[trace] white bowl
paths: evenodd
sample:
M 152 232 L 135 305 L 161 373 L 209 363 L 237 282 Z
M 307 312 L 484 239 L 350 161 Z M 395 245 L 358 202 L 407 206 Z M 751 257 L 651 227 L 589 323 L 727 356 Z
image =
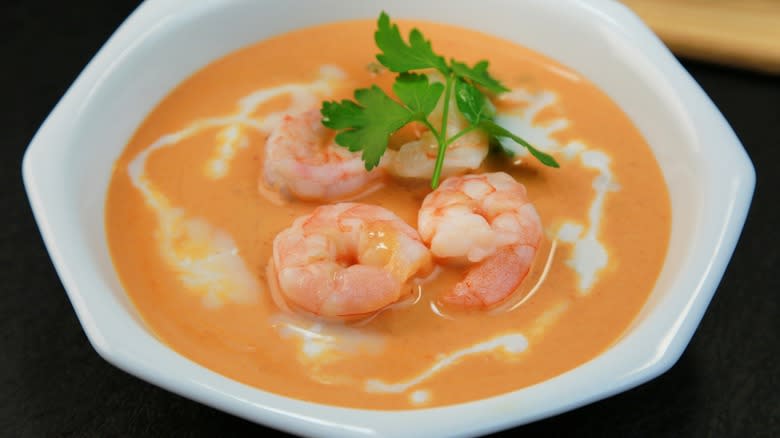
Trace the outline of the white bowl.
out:
M 308 435 L 367 436 L 441 435 L 452 436 L 481 434 L 543 418 L 601 399 L 643 383 L 669 369 L 684 350 L 712 297 L 733 250 L 747 214 L 755 182 L 754 169 L 734 133 L 714 105 L 658 39 L 626 8 L 609 0 L 555 1 L 450 0 L 444 9 L 439 3 L 414 1 L 309 1 L 148 0 L 123 24 L 82 73 L 44 123 L 27 150 L 23 165 L 24 182 L 40 229 L 52 259 L 89 340 L 100 355 L 119 368 L 169 390 L 230 413 L 289 432 Z M 123 290 L 112 267 L 105 237 L 103 207 L 112 165 L 142 119 L 171 88 L 214 59 L 243 46 L 281 32 L 322 22 L 352 18 L 376 18 L 381 7 L 397 18 L 415 18 L 446 22 L 485 31 L 535 49 L 577 70 L 600 87 L 625 110 L 653 148 L 669 188 L 672 205 L 672 235 L 668 254 L 655 290 L 631 328 L 610 350 L 569 372 L 530 387 L 484 400 L 440 408 L 388 412 L 339 408 L 286 398 L 241 384 L 213 372 L 177 354 L 156 339 L 142 323 Z

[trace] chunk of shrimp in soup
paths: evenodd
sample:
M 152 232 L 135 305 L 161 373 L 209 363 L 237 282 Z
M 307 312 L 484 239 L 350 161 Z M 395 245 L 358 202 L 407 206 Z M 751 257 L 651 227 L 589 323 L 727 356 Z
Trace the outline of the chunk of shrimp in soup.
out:
M 388 170 L 394 175 L 405 178 L 428 179 L 434 171 L 439 147 L 436 139 L 430 131 L 422 127 L 418 138 L 400 145 L 399 149 L 390 155 Z M 487 135 L 482 130 L 473 130 L 460 137 L 447 146 L 446 159 L 442 166 L 442 176 L 448 176 L 460 174 L 479 168 L 489 153 L 489 143 Z M 446 128 L 446 137 L 451 138 L 469 127 L 469 123 L 460 111 L 456 110 L 457 106 L 454 94 L 450 99 L 449 105 L 451 109 Z M 443 121 L 443 108 L 445 99 L 441 99 L 428 118 L 434 126 L 440 127 Z M 430 72 L 428 77 L 437 82 L 443 82 L 444 78 L 437 72 Z
M 381 207 L 355 203 L 340 203 L 318 207 L 311 214 L 296 219 L 292 225 L 278 234 L 273 243 L 273 273 L 284 298 L 299 308 L 319 316 L 332 317 L 343 317 L 369 314 L 396 302 L 410 292 L 409 280 L 428 273 L 432 267 L 431 255 L 416 231 L 393 213 Z
M 261 184 L 266 184 L 284 196 L 307 200 L 331 200 L 354 196 L 369 191 L 378 185 L 385 174 L 384 164 L 367 172 L 359 153 L 351 152 L 346 148 L 335 144 L 333 132 L 322 125 L 320 113 L 316 108 L 302 113 L 285 115 L 280 123 L 271 132 L 265 146 L 265 158 Z
M 534 207 L 528 200 L 525 187 L 504 172 L 474 174 L 448 178 L 424 199 L 418 218 L 419 231 L 424 241 L 429 245 L 434 256 L 446 263 L 470 266 L 464 277 L 452 290 L 441 297 L 442 302 L 467 307 L 486 307 L 491 306 L 507 298 L 518 288 L 530 269 L 542 236 L 542 229 L 540 219 Z

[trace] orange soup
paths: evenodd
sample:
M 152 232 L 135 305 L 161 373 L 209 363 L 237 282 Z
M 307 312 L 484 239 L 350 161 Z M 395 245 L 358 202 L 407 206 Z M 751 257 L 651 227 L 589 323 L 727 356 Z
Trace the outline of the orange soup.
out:
M 107 197 L 105 220 L 112 259 L 124 287 L 150 331 L 178 353 L 220 374 L 258 388 L 294 398 L 334 405 L 375 409 L 408 409 L 447 405 L 498 395 L 549 379 L 594 358 L 619 339 L 648 298 L 663 264 L 670 232 L 670 203 L 662 174 L 649 146 L 622 110 L 583 76 L 527 48 L 470 30 L 424 22 L 400 22 L 404 34 L 413 26 L 421 29 L 436 51 L 471 63 L 487 58 L 491 73 L 511 90 L 494 97 L 495 121 L 551 155 L 561 164 L 556 170 L 520 152 L 511 159 L 493 150 L 476 168 L 459 172 L 476 176 L 502 171 L 524 186 L 541 225 L 538 236 L 526 249 L 533 259 L 513 255 L 482 271 L 467 263 L 445 263 L 435 254 L 422 260 L 399 297 L 376 311 L 358 315 L 331 315 L 325 306 L 354 306 L 354 302 L 305 305 L 312 297 L 293 298 L 281 292 L 273 253 L 302 251 L 298 246 L 274 244 L 275 238 L 298 218 L 339 200 L 292 196 L 267 183 L 267 170 L 281 168 L 283 161 L 269 158 L 268 141 L 280 141 L 279 129 L 305 110 L 319 109 L 323 100 L 351 98 L 354 90 L 377 84 L 390 94 L 394 74 L 376 66 L 373 21 L 353 21 L 306 28 L 260 42 L 216 60 L 180 84 L 147 116 L 116 163 Z M 417 217 L 431 191 L 430 180 L 399 177 L 390 170 L 348 201 L 385 209 L 409 228 L 398 236 L 425 234 Z M 466 308 L 441 299 L 465 284 L 466 275 L 490 276 L 488 293 L 506 276 L 520 278 L 528 273 L 512 294 Z M 443 236 L 438 244 L 447 247 L 479 241 L 477 224 Z M 347 289 L 333 292 L 359 297 L 381 288 L 382 280 L 367 274 Z M 419 127 L 408 126 L 391 137 L 389 156 L 420 137 Z M 400 250 L 383 242 L 374 246 L 396 257 Z M 354 264 L 362 261 L 338 259 L 332 263 Z M 423 253 L 432 243 L 421 237 Z M 310 176 L 296 167 L 302 181 Z M 528 209 L 516 216 L 532 217 Z M 328 184 L 313 184 L 315 192 Z

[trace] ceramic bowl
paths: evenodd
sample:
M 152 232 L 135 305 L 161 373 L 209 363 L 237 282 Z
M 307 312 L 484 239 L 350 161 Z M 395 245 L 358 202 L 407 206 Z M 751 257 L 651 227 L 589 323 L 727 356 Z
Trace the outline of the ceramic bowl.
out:
M 249 420 L 297 434 L 325 436 L 456 436 L 481 434 L 522 424 L 581 406 L 638 385 L 668 370 L 683 352 L 714 293 L 740 234 L 753 192 L 755 172 L 735 134 L 706 95 L 653 33 L 630 11 L 614 1 L 482 0 L 449 0 L 445 9 L 440 2 L 339 0 L 246 1 L 212 0 L 147 0 L 125 21 L 81 74 L 44 123 L 27 150 L 23 165 L 24 179 L 34 214 L 52 259 L 87 336 L 98 353 L 115 366 L 166 389 Z M 356 18 L 375 18 L 383 8 L 395 18 L 412 18 L 444 22 L 480 30 L 520 43 L 569 66 L 591 80 L 622 107 L 651 145 L 664 174 L 672 202 L 672 235 L 666 260 L 655 289 L 638 317 L 617 343 L 594 359 L 559 376 L 527 388 L 488 399 L 446 407 L 393 412 L 341 408 L 286 398 L 244 385 L 213 372 L 177 354 L 150 334 L 126 295 L 111 264 L 102 214 L 113 162 L 146 114 L 175 86 L 204 65 L 236 49 L 281 32 L 325 22 Z

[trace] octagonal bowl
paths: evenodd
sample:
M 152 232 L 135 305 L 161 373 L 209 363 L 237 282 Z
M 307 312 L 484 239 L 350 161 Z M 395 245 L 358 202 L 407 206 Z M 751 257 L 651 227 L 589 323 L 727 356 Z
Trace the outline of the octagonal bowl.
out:
M 734 133 L 714 105 L 652 32 L 627 9 L 612 0 L 570 0 L 482 1 L 450 0 L 444 10 L 439 3 L 410 0 L 368 2 L 363 0 L 313 1 L 147 0 L 126 20 L 88 65 L 37 132 L 26 153 L 23 165 L 24 184 L 48 251 L 89 340 L 100 355 L 119 368 L 169 390 L 237 416 L 297 434 L 327 436 L 456 436 L 481 434 L 537 420 L 613 395 L 656 377 L 674 364 L 688 343 L 714 293 L 735 246 L 749 207 L 755 180 L 753 167 Z M 145 326 L 123 290 L 110 260 L 103 221 L 104 202 L 113 164 L 140 122 L 173 87 L 209 62 L 246 45 L 289 30 L 337 20 L 375 17 L 382 8 L 395 17 L 445 22 L 487 32 L 541 52 L 579 72 L 607 93 L 626 113 L 648 141 L 662 169 L 672 202 L 672 234 L 664 266 L 651 296 L 630 328 L 608 350 L 581 366 L 536 385 L 487 399 L 444 407 L 399 411 L 348 409 L 287 398 L 239 383 L 186 359 L 156 339 Z

